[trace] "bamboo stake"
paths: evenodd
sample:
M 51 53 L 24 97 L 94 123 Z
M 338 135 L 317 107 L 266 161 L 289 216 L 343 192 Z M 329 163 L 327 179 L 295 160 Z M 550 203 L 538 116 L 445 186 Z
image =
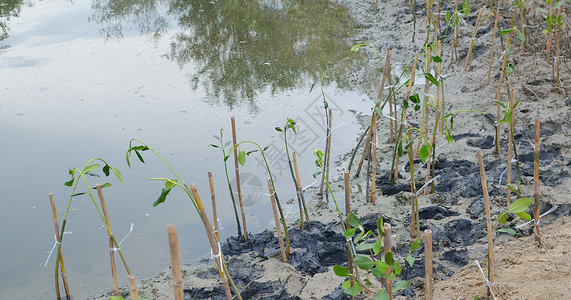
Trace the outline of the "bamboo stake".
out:
M 392 228 L 390 224 L 388 223 L 384 223 L 383 228 L 385 232 L 385 237 L 384 235 L 383 243 L 385 251 L 385 256 L 387 252 L 392 252 L 392 244 L 391 240 L 392 236 Z M 389 296 L 389 300 L 393 300 L 392 289 L 392 280 L 386 278 L 385 283 L 385 287 L 387 292 Z M 388 269 L 387 273 L 391 271 L 389 270 Z
M 134 300 L 138 300 L 139 298 L 135 276 L 131 274 L 130 276 L 129 274 L 130 291 L 131 299 Z
M 547 61 L 549 64 L 549 62 L 551 58 L 551 46 L 552 34 L 551 29 L 548 34 L 547 46 L 546 47 Z M 548 20 L 551 20 L 553 12 L 553 1 L 549 1 L 549 5 Z
M 272 187 L 271 181 L 272 180 L 268 179 L 268 187 L 272 206 L 275 224 L 276 224 L 276 230 L 277 232 L 280 249 L 280 250 L 282 257 L 283 262 L 287 262 L 287 257 L 285 251 L 282 235 L 280 224 L 279 222 L 277 209 L 274 195 L 274 191 Z
M 408 150 L 408 154 L 410 167 L 411 183 L 411 191 L 412 195 L 411 200 L 411 234 L 412 238 L 416 238 L 418 233 L 419 236 L 420 234 L 421 233 L 416 231 L 420 229 L 415 227 L 416 225 L 416 213 L 415 206 L 416 194 L 416 190 L 414 174 L 415 173 L 414 169 L 414 165 L 412 143 L 410 147 Z M 408 134 L 408 139 L 411 140 L 411 131 L 409 131 Z
M 212 231 L 212 227 L 207 215 L 204 207 L 195 185 L 190 183 L 190 188 L 200 213 L 200 215 L 208 237 L 212 251 L 213 256 L 215 261 L 217 265 L 218 271 L 222 281 L 225 293 L 227 300 L 232 300 L 232 296 L 229 285 L 228 279 L 225 275 L 223 268 L 223 258 L 222 254 L 220 250 L 220 242 L 216 240 L 215 236 Z
M 426 229 L 424 232 L 425 256 L 425 300 L 431 300 L 432 298 L 433 286 L 432 288 L 433 280 L 433 265 L 432 242 L 432 233 L 431 229 Z
M 328 182 L 330 177 L 329 175 L 330 173 L 330 169 L 331 153 L 331 149 L 332 129 L 332 111 L 330 108 L 328 111 L 328 116 L 329 120 L 328 125 L 328 131 L 327 148 L 327 152 L 326 156 L 327 158 L 325 164 L 326 162 L 326 178 Z M 326 202 L 329 203 L 329 193 L 328 188 L 325 188 L 325 194 Z
M 372 166 L 371 171 L 371 192 L 370 199 L 371 203 L 375 203 L 376 185 L 376 181 L 377 153 L 377 118 L 374 112 L 373 115 L 373 119 L 374 121 L 371 128 L 372 137 L 371 146 L 371 162 Z
M 179 247 L 177 235 L 177 230 L 175 225 L 168 225 L 167 229 L 169 241 L 169 245 L 173 277 L 174 299 L 177 300 L 184 300 L 183 281 L 181 267 L 180 257 L 179 252 Z
M 539 218 L 540 210 L 540 198 L 539 200 L 540 192 L 539 167 L 540 135 L 540 118 L 536 116 L 535 121 L 535 132 L 534 155 L 534 209 L 535 231 L 535 239 L 539 246 L 541 246 L 540 231 L 540 216 Z
M 439 118 L 444 114 L 444 78 L 441 77 L 442 73 L 441 68 L 442 70 L 442 63 L 437 61 L 436 66 L 436 77 L 439 82 L 440 87 L 437 87 L 437 120 L 441 120 L 439 122 L 439 135 L 443 135 L 444 127 L 444 121 Z M 436 45 L 436 51 L 438 56 L 442 57 L 442 44 L 439 40 Z M 434 129 L 436 131 L 436 125 Z
M 478 149 L 477 155 L 480 171 L 483 192 L 484 198 L 484 203 L 486 215 L 486 219 L 488 236 L 488 280 L 493 284 L 494 280 L 493 265 L 494 260 L 493 245 L 493 237 L 491 217 L 490 208 L 490 203 L 488 191 L 487 186 L 487 181 L 484 168 L 482 156 Z M 491 291 L 492 287 L 488 291 L 488 297 Z
M 96 187 L 100 201 L 102 210 L 103 210 L 105 221 L 109 229 L 108 231 L 109 241 L 109 252 L 110 256 L 111 270 L 113 281 L 113 290 L 115 295 L 119 295 L 117 276 L 116 268 L 114 244 L 113 239 L 112 229 L 108 212 L 100 184 L 96 184 Z
M 346 216 L 350 213 L 351 209 L 351 206 L 350 201 L 351 203 L 350 194 L 350 175 L 348 170 L 347 169 L 344 173 L 344 177 L 345 197 L 345 208 Z M 347 246 L 348 248 L 348 266 L 349 272 L 353 272 L 353 261 L 351 253 L 350 243 L 349 242 Z M 346 228 L 351 228 L 348 218 L 346 220 Z M 355 280 L 354 277 L 351 277 L 351 286 L 353 286 Z
M 394 97 L 393 92 L 391 70 L 390 65 L 389 67 L 388 78 L 388 82 L 389 86 L 391 86 L 389 89 L 389 114 L 390 116 L 389 121 L 390 133 L 389 142 L 392 143 L 394 142 L 394 137 L 393 118 L 396 119 L 396 106 L 395 108 L 394 117 L 393 114 L 393 99 Z
M 474 29 L 468 53 L 465 64 L 464 71 L 464 73 L 467 69 L 469 65 L 471 69 L 472 53 L 473 47 L 480 21 L 482 14 L 484 10 L 482 9 L 480 9 L 479 13 Z
M 235 118 L 234 116 L 231 117 L 232 133 L 234 152 L 235 168 L 236 178 L 236 182 L 239 201 L 241 211 L 243 227 L 244 235 L 244 241 L 248 241 L 248 235 L 246 227 L 246 217 L 242 198 L 240 181 L 239 176 L 239 171 L 238 152 L 236 148 L 237 140 L 236 133 Z
M 323 196 L 324 188 L 325 185 L 325 191 L 326 195 L 328 193 L 327 188 L 325 182 L 326 176 L 328 180 L 328 178 L 327 169 L 329 157 L 329 140 L 331 133 L 330 134 L 331 126 L 331 122 L 330 118 L 327 116 L 326 142 L 326 144 L 324 156 L 324 168 L 325 172 L 322 175 L 320 186 L 320 189 L 318 195 L 319 195 Z M 360 164 L 358 170 L 360 173 L 361 164 Z M 330 109 L 326 110 L 330 112 Z M 330 113 L 326 113 L 326 115 L 328 115 Z M 370 131 L 369 134 L 370 136 Z
M 557 57 L 555 58 L 556 66 L 556 87 L 559 88 L 560 86 L 560 68 L 561 58 L 560 41 L 561 25 L 558 24 L 557 26 L 556 49 L 557 53 Z M 558 18 L 559 20 L 561 13 L 561 7 L 559 7 L 557 12 Z
M 409 99 L 415 77 L 415 72 L 418 59 L 418 54 L 416 54 L 414 62 L 412 68 L 411 74 L 407 89 L 406 99 Z M 402 135 L 405 124 L 406 116 L 406 107 L 403 106 L 402 110 L 403 110 L 401 119 L 401 123 L 399 127 L 399 132 L 397 138 L 397 145 L 394 147 L 398 147 L 398 144 L 401 140 Z M 396 162 L 394 162 L 395 167 L 394 170 L 394 175 L 395 181 L 398 177 L 398 173 L 399 159 L 398 151 L 396 151 Z
M 491 56 L 490 57 L 488 74 L 487 83 L 488 84 L 490 83 L 492 64 L 493 64 L 494 52 L 494 47 L 497 29 L 498 25 L 499 13 L 501 5 L 502 0 L 498 0 L 497 9 L 496 8 L 494 27 L 493 31 L 493 35 L 490 52 L 491 52 Z
M 370 149 L 371 137 L 371 131 L 369 130 L 368 134 L 367 132 L 367 137 L 365 141 L 363 152 L 358 167 L 356 171 L 355 177 L 358 177 L 360 173 L 365 157 L 368 157 Z
M 209 185 L 210 189 L 212 205 L 213 214 L 214 230 L 216 237 L 217 240 L 220 240 L 219 235 L 219 226 L 217 214 L 215 196 L 215 192 L 213 182 L 212 173 L 208 172 Z
M 300 177 L 297 163 L 296 154 L 294 151 L 292 155 L 293 156 L 293 160 L 295 172 L 297 183 L 298 193 L 300 193 L 302 203 L 304 212 L 306 219 L 307 226 L 309 229 L 310 225 L 309 223 L 310 221 L 308 211 L 304 197 L 303 189 L 301 185 Z
M 49 195 L 52 211 L 56 240 L 58 241 L 60 240 L 59 225 L 56 207 L 54 197 L 52 192 Z M 69 300 L 71 299 L 69 288 L 66 275 L 63 259 L 63 255 L 60 250 L 58 258 L 57 258 L 60 262 L 60 268 L 64 289 L 66 293 L 66 298 Z M 61 299 L 59 291 L 59 278 L 56 272 L 56 275 L 57 299 Z
M 428 102 L 430 97 L 429 94 L 430 87 L 431 85 L 429 80 L 425 80 L 425 84 L 424 97 L 422 114 L 421 131 L 426 134 L 428 133 Z M 426 71 L 430 73 L 431 65 L 431 49 L 429 46 L 426 51 Z M 418 157 L 422 142 L 422 139 L 419 139 L 417 145 L 416 150 L 414 156 L 414 160 Z
M 515 104 L 515 89 L 511 88 L 511 95 L 509 107 L 510 107 L 509 130 L 508 138 L 507 173 L 507 185 L 509 186 L 511 184 L 512 172 L 513 142 L 512 137 L 513 136 L 514 116 L 515 111 L 513 108 Z M 506 196 L 508 207 L 511 203 L 511 189 L 508 187 Z

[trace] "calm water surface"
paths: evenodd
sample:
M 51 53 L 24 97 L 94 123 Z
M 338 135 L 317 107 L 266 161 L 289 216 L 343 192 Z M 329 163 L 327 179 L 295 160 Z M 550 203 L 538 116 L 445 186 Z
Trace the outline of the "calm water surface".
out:
M 166 224 L 177 224 L 183 262 L 190 263 L 210 255 L 206 236 L 193 206 L 181 191 L 174 191 L 165 204 L 152 208 L 163 184 L 146 179 L 172 176 L 159 160 L 145 152 L 146 164 L 136 163 L 129 170 L 124 159 L 129 140 L 137 137 L 156 148 L 188 183 L 195 182 L 203 199 L 209 199 L 207 173 L 213 171 L 223 238 L 236 234 L 234 215 L 226 186 L 221 152 L 208 146 L 223 126 L 226 140 L 230 140 L 230 116 L 236 115 L 239 140 L 253 140 L 268 148 L 268 154 L 282 203 L 295 196 L 283 148 L 283 140 L 273 127 L 284 125 L 287 116 L 298 121 L 298 134 L 290 137 L 291 147 L 298 153 L 303 186 L 312 184 L 315 169 L 312 147 L 324 148 L 325 124 L 322 95 L 319 82 L 323 71 L 325 96 L 334 113 L 333 156 L 347 153 L 354 146 L 359 128 L 355 123 L 355 113 L 367 111 L 371 104 L 361 92 L 353 90 L 346 78 L 346 71 L 358 66 L 362 57 L 349 51 L 353 27 L 345 10 L 324 1 L 306 1 L 200 0 L 70 1 L 58 0 L 36 1 L 3 0 L 0 4 L 0 166 L 0 209 L 2 246 L 0 250 L 0 299 L 53 299 L 54 256 L 43 266 L 55 240 L 48 193 L 54 193 L 59 215 L 63 217 L 71 190 L 62 184 L 69 179 L 68 168 L 80 167 L 91 158 L 101 157 L 122 171 L 125 184 L 114 179 L 89 177 L 90 184 L 110 182 L 113 186 L 104 190 L 115 235 L 120 239 L 127 234 L 132 222 L 135 229 L 121 245 L 132 272 L 140 279 L 150 277 L 169 266 Z M 68 218 L 67 231 L 62 248 L 71 289 L 76 300 L 112 289 L 106 232 L 91 200 L 82 196 L 74 198 Z M 249 233 L 256 233 L 271 225 L 271 211 L 264 182 L 267 175 L 258 156 L 252 155 L 241 170 Z M 297 214 L 296 205 L 285 205 L 288 213 Z M 126 283 L 123 269 L 119 266 L 121 283 Z

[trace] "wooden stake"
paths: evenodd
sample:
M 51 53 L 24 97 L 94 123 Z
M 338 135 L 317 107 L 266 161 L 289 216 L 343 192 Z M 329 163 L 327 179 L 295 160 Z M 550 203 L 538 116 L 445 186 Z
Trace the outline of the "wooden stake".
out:
M 549 64 L 551 57 L 551 49 L 552 33 L 553 32 L 549 31 L 548 36 L 546 50 L 547 57 L 547 61 Z M 549 1 L 549 6 L 548 19 L 550 19 L 552 18 L 553 10 L 553 1 Z
M 238 152 L 236 148 L 237 143 L 236 130 L 235 122 L 235 118 L 233 115 L 231 118 L 232 132 L 234 151 L 235 168 L 236 180 L 237 189 L 240 207 L 242 216 L 242 220 L 244 235 L 244 240 L 248 242 L 248 235 L 246 227 L 246 217 L 242 198 L 240 181 L 239 176 L 239 171 Z
M 275 200 L 274 193 L 270 179 L 268 179 L 268 188 L 270 196 L 273 212 L 279 244 L 283 262 L 287 262 L 287 258 L 284 246 L 281 229 L 278 216 L 278 213 Z
M 215 196 L 215 192 L 213 182 L 212 173 L 208 172 L 209 185 L 210 189 L 212 205 L 213 214 L 214 230 L 216 237 L 217 240 L 220 240 L 219 235 L 219 226 L 217 214 Z
M 294 151 L 292 155 L 293 156 L 293 160 L 295 173 L 296 177 L 298 192 L 300 194 L 303 208 L 306 219 L 307 226 L 309 229 L 310 225 L 309 223 L 310 221 L 308 211 L 304 197 L 303 189 L 301 185 L 300 177 L 297 163 L 296 154 Z
M 420 233 L 421 232 L 417 232 L 416 223 L 416 205 L 415 207 L 416 194 L 417 190 L 416 190 L 414 174 L 415 173 L 414 169 L 414 165 L 412 143 L 410 147 L 408 150 L 409 162 L 410 166 L 411 184 L 411 191 L 412 195 L 411 200 L 411 234 L 412 238 L 416 238 Z M 408 131 L 408 139 L 411 140 L 411 131 Z
M 430 87 L 431 85 L 429 80 L 425 80 L 425 84 L 424 97 L 422 115 L 421 130 L 426 136 L 428 133 L 428 112 L 429 114 L 428 107 L 429 107 L 428 102 L 430 98 L 429 93 Z M 426 71 L 430 73 L 431 65 L 431 49 L 429 46 L 426 51 Z M 416 150 L 414 156 L 415 160 L 418 157 L 422 142 L 422 138 L 419 138 Z M 435 53 L 438 55 L 438 52 Z
M 351 209 L 351 206 L 350 201 L 351 203 L 350 194 L 350 175 L 348 170 L 344 170 L 344 176 L 345 198 L 345 210 L 346 216 L 350 213 Z M 354 272 L 353 261 L 351 253 L 351 246 L 349 242 L 347 246 L 348 247 L 347 251 L 348 257 L 348 266 L 349 272 L 353 273 Z M 349 222 L 348 218 L 346 218 L 346 228 L 350 228 L 351 226 Z M 353 275 L 351 278 L 351 286 L 353 286 L 355 279 Z
M 199 210 L 202 220 L 204 226 L 207 234 L 215 261 L 217 265 L 218 271 L 222 281 L 225 293 L 227 300 L 232 300 L 232 296 L 228 281 L 228 279 L 225 275 L 223 268 L 223 256 L 220 250 L 220 242 L 216 240 L 215 236 L 212 231 L 212 226 L 209 220 L 202 202 L 195 185 L 190 183 L 190 189 Z
M 175 225 L 168 225 L 167 228 L 171 261 L 173 276 L 174 300 L 184 300 L 183 283 L 180 258 L 179 252 L 179 248 L 177 234 L 177 230 Z
M 561 26 L 559 25 L 558 24 L 557 29 L 556 45 L 557 57 L 555 58 L 556 70 L 556 87 L 559 88 L 560 86 L 560 65 L 562 57 L 561 58 L 560 43 Z M 561 7 L 559 7 L 557 13 L 559 19 L 561 15 Z
M 56 240 L 60 241 L 59 225 L 56 207 L 54 198 L 53 193 L 50 193 L 49 196 L 51 204 L 55 232 Z M 69 300 L 71 299 L 69 288 L 66 275 L 63 259 L 63 255 L 60 250 L 60 254 L 58 258 L 60 265 L 60 269 L 63 283 L 66 294 L 66 298 Z M 56 285 L 58 286 L 57 295 L 58 299 L 62 299 L 59 294 L 59 289 L 58 276 L 56 276 Z
M 407 89 L 406 99 L 409 99 L 415 77 L 415 72 L 418 59 L 418 54 L 416 54 L 414 62 L 412 68 L 411 74 Z M 394 146 L 398 148 L 398 144 L 401 140 L 402 135 L 405 124 L 406 116 L 406 107 L 403 106 L 402 110 L 403 110 L 401 119 L 401 123 L 399 127 L 399 132 L 397 138 L 397 145 Z M 399 159 L 398 150 L 396 153 L 396 159 L 394 171 L 394 175 L 395 181 L 398 177 L 398 173 Z
M 541 246 L 540 231 L 540 198 L 539 200 L 540 192 L 539 167 L 539 159 L 540 143 L 539 145 L 540 137 L 540 118 L 536 116 L 535 121 L 535 132 L 534 155 L 534 209 L 535 231 L 535 239 L 539 246 Z
M 437 116 L 436 121 L 440 120 L 439 121 L 439 135 L 443 135 L 444 131 L 444 121 L 440 119 L 444 114 L 444 80 L 441 76 L 442 73 L 441 68 L 442 63 L 437 61 L 436 66 L 436 77 L 439 82 L 439 87 L 437 87 Z M 438 56 L 442 56 L 442 50 L 441 52 L 442 46 L 441 41 L 438 41 L 436 45 L 436 51 Z M 437 126 L 434 126 L 434 130 L 436 130 Z
M 490 82 L 492 65 L 493 64 L 494 52 L 494 47 L 496 35 L 498 24 L 499 14 L 502 0 L 498 0 L 497 9 L 496 8 L 494 27 L 493 32 L 493 36 L 491 46 L 491 51 L 490 49 L 491 54 L 489 63 L 489 67 L 487 80 L 487 84 L 491 83 Z
M 385 233 L 383 246 L 384 244 L 385 254 L 392 251 L 392 240 L 391 242 L 392 234 L 392 228 L 390 224 L 385 222 L 383 226 Z M 386 278 L 385 283 L 385 287 L 387 292 L 389 296 L 389 300 L 393 300 L 392 289 L 392 280 Z M 390 271 L 388 269 L 387 273 Z
M 510 107 L 509 130 L 508 138 L 507 173 L 507 185 L 509 186 L 511 184 L 512 172 L 513 142 L 512 137 L 513 136 L 514 116 L 515 111 L 513 108 L 515 104 L 515 89 L 511 88 L 511 95 L 509 107 Z M 507 196 L 506 194 L 507 202 L 508 207 L 511 203 L 511 189 L 507 187 Z
M 432 300 L 432 295 L 433 289 L 432 287 L 433 279 L 432 275 L 433 271 L 433 266 L 432 243 L 432 232 L 429 228 L 424 231 L 425 256 L 425 300 Z
M 130 291 L 131 299 L 134 300 L 138 300 L 139 298 L 136 281 L 134 275 L 129 275 Z
M 474 28 L 474 29 L 471 41 L 465 64 L 464 71 L 465 72 L 469 65 L 471 68 L 472 55 L 472 51 L 477 32 L 482 14 L 484 10 L 482 9 L 481 8 Z
M 488 191 L 487 186 L 487 181 L 484 168 L 482 156 L 478 149 L 477 155 L 480 171 L 483 192 L 484 198 L 484 203 L 486 215 L 486 219 L 488 236 L 488 280 L 493 284 L 494 280 L 493 265 L 494 260 L 493 245 L 493 237 L 491 217 L 490 208 L 490 203 Z M 488 290 L 488 297 L 490 294 L 491 290 Z
M 109 252 L 110 256 L 111 270 L 113 281 L 113 290 L 115 295 L 119 295 L 117 276 L 115 258 L 115 254 L 112 229 L 108 212 L 100 184 L 96 184 L 96 187 L 100 201 L 102 210 L 104 214 L 105 221 L 107 225 L 107 230 L 109 238 Z
M 369 131 L 366 138 L 362 155 L 356 171 L 355 177 L 357 177 L 361 174 L 360 173 L 365 157 L 368 157 L 370 149 L 371 139 L 371 131 L 369 126 Z

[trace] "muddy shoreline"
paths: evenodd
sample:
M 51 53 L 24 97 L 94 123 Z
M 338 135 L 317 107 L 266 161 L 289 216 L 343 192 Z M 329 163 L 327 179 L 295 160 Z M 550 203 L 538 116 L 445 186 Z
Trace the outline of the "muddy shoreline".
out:
M 507 159 L 494 154 L 494 124 L 479 113 L 457 114 L 452 133 L 455 141 L 448 144 L 443 136 L 437 136 L 439 158 L 436 162 L 435 175 L 439 175 L 433 195 L 419 195 L 420 230 L 430 228 L 433 232 L 435 299 L 472 299 L 469 295 L 485 296 L 485 286 L 474 266 L 474 259 L 485 260 L 487 250 L 483 200 L 476 151 L 482 151 L 492 205 L 492 219 L 507 208 L 505 174 Z M 516 109 L 515 139 L 518 143 L 524 196 L 533 195 L 533 130 L 533 118 L 541 116 L 540 180 L 542 184 L 541 211 L 545 212 L 557 205 L 556 210 L 540 220 L 545 227 L 545 247 L 539 250 L 548 265 L 555 263 L 561 266 L 549 274 L 550 281 L 564 286 L 569 284 L 570 257 L 561 254 L 560 245 L 569 245 L 571 236 L 568 232 L 571 210 L 571 100 L 569 93 L 569 70 L 563 72 L 563 89 L 554 89 L 551 78 L 551 67 L 543 62 L 542 51 L 533 48 L 524 54 L 515 53 L 513 60 L 518 71 L 509 78 L 519 98 L 523 100 Z M 288 264 L 281 262 L 278 241 L 273 228 L 251 235 L 247 244 L 232 236 L 222 245 L 228 267 L 244 299 L 348 299 L 340 286 L 344 279 L 333 275 L 332 268 L 335 264 L 347 265 L 347 251 L 336 211 L 322 201 L 314 187 L 305 191 L 312 219 L 310 229 L 299 230 L 299 221 L 293 216 L 288 219 L 293 253 Z M 401 176 L 395 184 L 386 182 L 394 145 L 388 142 L 388 119 L 384 118 L 379 125 L 378 160 L 377 200 L 375 204 L 364 203 L 365 173 L 356 178 L 351 174 L 352 210 L 363 222 L 365 229 L 374 229 L 379 216 L 393 227 L 396 258 L 402 261 L 407 254 L 410 243 L 410 167 L 405 159 L 401 160 Z M 355 21 L 361 28 L 356 40 L 347 44 L 367 43 L 379 48 L 384 60 L 387 46 L 392 50 L 391 63 L 397 70 L 421 52 L 425 34 L 422 4 L 417 7 L 416 42 L 411 43 L 413 19 L 406 1 L 379 1 L 379 12 L 374 12 L 374 1 L 336 0 L 337 4 L 348 7 Z M 495 114 L 496 107 L 490 100 L 498 84 L 485 84 L 493 24 L 489 20 L 482 23 L 478 32 L 471 71 L 462 71 L 477 12 L 472 10 L 465 25 L 461 26 L 460 60 L 450 64 L 449 49 L 445 45 L 443 71 L 445 75 L 446 111 L 469 109 Z M 530 226 L 524 226 L 513 236 L 497 234 L 493 244 L 505 257 L 498 256 L 497 268 L 502 271 L 507 264 L 510 270 L 532 273 L 534 259 L 526 266 L 523 257 L 536 255 L 530 237 L 532 230 Z M 183 266 L 185 299 L 225 299 L 214 264 L 210 261 L 198 266 Z M 424 295 L 424 246 L 412 253 L 416 260 L 414 265 L 405 267 L 399 279 L 411 280 L 411 286 L 399 294 L 401 299 L 421 299 Z M 158 276 L 141 282 L 139 294 L 147 299 L 172 299 L 172 273 L 167 269 Z M 367 47 L 361 47 L 368 55 L 370 69 L 356 69 L 351 72 L 351 81 L 357 85 L 366 86 L 370 80 L 377 80 L 380 66 L 376 53 Z M 504 298 L 515 298 L 519 291 L 507 284 L 518 279 L 507 276 L 497 280 Z M 550 295 L 548 289 L 559 291 L 558 286 L 541 287 L 536 288 L 527 299 Z M 421 170 L 417 184 L 419 188 L 424 184 L 424 169 L 421 161 L 415 161 L 415 171 Z M 335 181 L 332 186 L 338 199 L 343 199 L 342 181 Z M 502 153 L 507 153 L 507 130 L 502 126 Z M 337 159 L 336 167 L 346 168 L 349 154 Z M 571 297 L 570 293 L 561 292 L 550 299 L 563 299 Z M 357 116 L 365 128 L 371 116 Z M 468 278 L 473 285 L 453 288 Z M 546 274 L 538 266 L 534 276 L 541 277 Z M 367 93 L 371 99 L 377 98 L 377 90 Z M 364 294 L 358 298 L 369 299 L 375 294 Z M 424 91 L 424 85 L 417 85 L 414 90 Z M 524 222 L 514 219 L 512 227 Z M 510 260 L 510 253 L 518 253 L 522 253 Z M 106 299 L 107 294 L 92 299 Z M 500 73 L 495 68 L 492 77 Z M 415 120 L 419 115 L 410 113 Z M 361 150 L 355 159 L 360 159 Z

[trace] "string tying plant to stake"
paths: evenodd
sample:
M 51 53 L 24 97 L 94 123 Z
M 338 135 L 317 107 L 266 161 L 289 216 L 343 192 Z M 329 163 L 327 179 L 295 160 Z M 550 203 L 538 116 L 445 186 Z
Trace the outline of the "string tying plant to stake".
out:
M 60 269 L 61 245 L 62 247 L 63 238 L 72 201 L 75 197 L 86 194 L 89 196 L 107 230 L 110 240 L 119 254 L 128 276 L 133 276 L 130 271 L 123 253 L 119 247 L 119 244 L 114 236 L 110 226 L 96 202 L 91 190 L 97 187 L 90 187 L 86 175 L 97 177 L 101 177 L 95 172 L 100 168 L 106 177 L 109 177 L 112 171 L 114 175 L 120 182 L 123 182 L 120 171 L 110 165 L 104 160 L 100 158 L 95 158 L 88 161 L 82 168 L 76 167 L 70 168 L 68 172 L 71 176 L 70 180 L 64 183 L 65 186 L 72 187 L 71 195 L 69 199 L 67 207 L 62 224 L 58 242 L 57 243 L 57 248 L 55 273 L 56 281 L 56 293 L 59 297 L 58 269 Z M 86 192 L 77 192 L 78 185 L 80 182 L 84 183 L 86 188 Z M 105 183 L 99 187 L 104 188 L 111 186 L 111 183 Z M 104 167 L 100 167 L 102 163 Z
M 238 237 L 240 238 L 242 236 L 241 227 L 235 200 L 234 195 L 229 177 L 228 170 L 227 161 L 232 153 L 226 153 L 226 148 L 232 143 L 229 141 L 223 142 L 223 127 L 220 130 L 220 136 L 212 135 L 219 143 L 219 145 L 214 144 L 210 144 L 211 147 L 220 149 L 222 153 L 224 162 L 225 173 L 229 192 L 233 205 L 237 228 Z M 138 158 L 142 159 L 137 151 L 134 152 L 140 157 Z
M 218 245 L 220 242 L 215 234 L 212 233 L 213 228 L 206 214 L 201 200 L 194 184 L 188 185 L 182 179 L 172 168 L 157 151 L 139 139 L 131 139 L 129 143 L 129 147 L 126 153 L 126 157 L 127 165 L 131 168 L 130 156 L 134 152 L 139 160 L 143 163 L 145 162 L 141 153 L 149 150 L 155 154 L 171 172 L 176 178 L 171 179 L 167 178 L 149 178 L 149 180 L 160 181 L 164 182 L 165 187 L 161 191 L 160 195 L 153 204 L 154 207 L 165 202 L 167 197 L 173 188 L 178 187 L 184 191 L 191 201 L 203 224 L 207 233 L 213 254 L 214 255 L 219 255 L 220 259 L 215 259 L 223 285 L 226 296 L 228 300 L 232 300 L 232 295 L 228 284 L 230 283 L 238 299 L 242 299 L 239 291 L 233 281 L 220 252 Z

